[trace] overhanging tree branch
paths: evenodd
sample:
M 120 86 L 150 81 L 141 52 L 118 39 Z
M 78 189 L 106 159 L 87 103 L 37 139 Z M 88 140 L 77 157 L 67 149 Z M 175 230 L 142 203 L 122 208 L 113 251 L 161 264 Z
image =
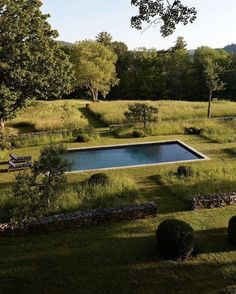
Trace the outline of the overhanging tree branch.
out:
M 197 12 L 194 7 L 189 7 L 181 3 L 181 0 L 174 0 L 172 3 L 168 0 L 131 0 L 131 4 L 139 8 L 139 14 L 131 18 L 131 26 L 139 30 L 143 30 L 143 22 L 149 24 L 144 30 L 145 30 L 154 24 L 160 24 L 160 30 L 161 34 L 165 37 L 171 35 L 174 31 L 176 29 L 176 25 L 181 23 L 186 26 L 188 23 L 192 23 L 196 20 Z

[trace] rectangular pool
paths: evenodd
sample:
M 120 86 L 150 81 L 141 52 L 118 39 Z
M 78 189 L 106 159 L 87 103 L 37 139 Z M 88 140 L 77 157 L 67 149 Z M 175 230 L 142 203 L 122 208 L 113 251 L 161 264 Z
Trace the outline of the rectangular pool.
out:
M 136 144 L 131 144 L 100 147 L 93 147 L 74 149 L 69 149 L 67 154 L 65 156 L 71 163 L 71 172 L 75 172 L 116 168 L 134 167 L 152 165 L 167 163 L 184 162 L 207 159 L 207 157 L 180 141 L 168 141 L 166 142 L 156 142 Z
M 67 154 L 65 156 L 71 163 L 71 172 L 77 172 L 94 170 L 109 169 L 144 166 L 168 163 L 181 162 L 189 162 L 191 161 L 208 159 L 206 156 L 198 152 L 189 146 L 180 141 L 166 141 L 164 142 L 156 142 L 136 144 L 108 146 L 102 147 L 93 147 L 74 149 L 69 149 Z

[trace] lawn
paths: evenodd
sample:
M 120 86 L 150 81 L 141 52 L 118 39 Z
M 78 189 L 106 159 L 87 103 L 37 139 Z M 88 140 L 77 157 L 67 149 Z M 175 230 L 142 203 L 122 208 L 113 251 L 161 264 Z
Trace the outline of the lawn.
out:
M 236 248 L 231 247 L 227 241 L 227 224 L 230 217 L 236 214 L 235 206 L 219 209 L 196 211 L 190 211 L 190 200 L 194 195 L 221 192 L 236 191 L 236 142 L 223 143 L 203 136 L 177 134 L 152 136 L 138 139 L 128 138 L 118 138 L 108 133 L 101 133 L 99 138 L 88 143 L 66 143 L 68 147 L 92 146 L 179 139 L 183 141 L 209 157 L 210 161 L 195 162 L 190 164 L 194 170 L 194 176 L 189 179 L 178 179 L 173 174 L 179 165 L 175 164 L 108 171 L 115 185 L 108 191 L 96 191 L 92 205 L 82 201 L 85 196 L 83 192 L 78 193 L 78 188 L 81 182 L 89 177 L 91 173 L 72 174 L 68 175 L 69 184 L 67 192 L 60 199 L 54 212 L 66 211 L 81 209 L 137 203 L 151 200 L 157 202 L 159 213 L 158 218 L 71 230 L 59 231 L 36 234 L 23 237 L 1 238 L 0 265 L 0 275 L 2 282 L 0 286 L 0 293 L 136 293 L 214 293 L 227 286 L 236 284 Z M 155 229 L 162 220 L 169 218 L 177 218 L 185 221 L 192 225 L 196 232 L 197 255 L 185 263 L 180 263 L 164 260 L 157 254 L 155 239 Z M 6 217 L 3 207 L 7 201 L 14 178 L 14 173 L 0 174 L 1 218 Z M 20 155 L 29 154 L 36 160 L 42 146 L 19 148 L 12 151 Z M 7 160 L 9 151 L 1 151 L 0 156 L 2 161 Z M 90 123 L 95 123 L 97 128 L 102 126 L 90 115 Z M 127 194 L 119 190 L 122 185 L 129 190 Z M 233 115 L 232 106 L 230 112 L 224 115 Z M 236 132 L 231 126 L 230 131 Z M 118 191 L 122 196 L 117 197 Z M 95 105 L 104 105 L 106 102 Z

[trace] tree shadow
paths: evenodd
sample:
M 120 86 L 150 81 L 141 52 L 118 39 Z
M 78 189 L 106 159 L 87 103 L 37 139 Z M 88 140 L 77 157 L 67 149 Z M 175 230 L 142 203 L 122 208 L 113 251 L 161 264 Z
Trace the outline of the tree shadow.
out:
M 227 148 L 223 149 L 223 151 L 231 157 L 236 157 L 236 148 Z
M 85 107 L 83 107 L 79 109 L 80 111 L 88 121 L 90 126 L 93 126 L 95 128 L 99 128 L 106 127 L 106 125 L 94 114 L 87 108 Z
M 236 249 L 234 246 L 229 243 L 228 238 L 227 228 L 219 228 L 215 229 L 212 229 L 199 231 L 195 232 L 196 242 L 196 253 L 199 254 L 218 253 L 235 251 Z
M 13 122 L 11 126 L 19 131 L 19 133 L 28 133 L 35 132 L 37 131 L 35 127 L 35 124 L 30 122 L 24 121 L 20 122 L 14 123 Z
M 122 230 L 128 225 L 104 225 L 93 228 L 85 228 L 77 230 L 71 230 L 34 235 L 18 238 L 9 238 L 1 239 L 1 245 L 2 249 L 0 253 L 1 262 L 0 266 L 1 277 L 4 281 L 0 286 L 0 293 L 136 293 L 204 293 L 223 288 L 236 282 L 236 262 L 232 260 L 218 260 L 210 258 L 206 261 L 197 256 L 186 262 L 181 263 L 165 260 L 159 256 L 156 247 L 155 235 L 145 231 L 145 227 L 138 226 L 146 235 L 137 235 L 138 231 L 131 228 L 127 231 Z M 217 231 L 211 230 L 197 232 L 197 239 L 203 249 L 200 253 L 214 253 L 231 251 L 228 247 L 218 246 L 219 241 L 216 236 L 224 235 L 224 230 Z M 210 250 L 202 245 L 207 242 L 215 248 Z M 221 271 L 227 267 L 227 275 L 223 275 Z
M 152 201 L 156 201 L 160 213 L 168 213 L 185 211 L 192 210 L 192 198 L 198 195 L 205 195 L 217 193 L 231 192 L 236 190 L 236 182 L 232 180 L 233 181 L 218 180 L 217 183 L 212 179 L 208 181 L 201 181 L 193 183 L 189 183 L 188 178 L 184 182 L 182 181 L 178 184 L 163 184 L 162 180 L 160 175 L 153 175 L 146 179 L 152 183 L 148 189 L 140 189 L 140 192 L 145 196 L 145 200 Z

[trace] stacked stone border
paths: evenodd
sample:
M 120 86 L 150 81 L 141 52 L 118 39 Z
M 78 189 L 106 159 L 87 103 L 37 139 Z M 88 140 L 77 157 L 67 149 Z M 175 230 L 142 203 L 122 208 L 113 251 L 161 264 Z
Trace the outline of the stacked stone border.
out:
M 231 205 L 235 205 L 236 203 L 236 192 L 231 192 L 233 193 L 224 193 L 215 195 L 211 195 L 203 196 L 201 195 L 193 198 L 192 201 L 192 206 L 193 210 L 206 209 L 220 208 Z
M 150 202 L 139 205 L 126 206 L 117 208 L 108 208 L 86 211 L 78 211 L 66 214 L 62 214 L 49 216 L 38 220 L 31 220 L 27 222 L 17 223 L 4 223 L 0 224 L 0 235 L 5 236 L 17 235 L 21 235 L 32 232 L 37 232 L 47 230 L 52 230 L 69 228 L 73 228 L 103 224 L 123 221 L 127 221 L 139 219 L 144 219 L 150 217 L 157 217 L 157 205 L 153 202 Z

